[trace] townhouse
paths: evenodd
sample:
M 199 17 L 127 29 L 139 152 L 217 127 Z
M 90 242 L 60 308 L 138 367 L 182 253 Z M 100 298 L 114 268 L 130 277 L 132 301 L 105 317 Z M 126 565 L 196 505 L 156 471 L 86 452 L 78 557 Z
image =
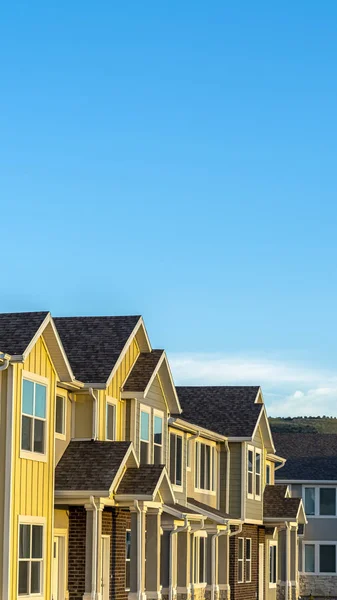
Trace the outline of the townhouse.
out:
M 303 499 L 308 522 L 307 526 L 300 532 L 299 541 L 299 574 L 300 594 L 304 596 L 337 597 L 337 509 L 336 500 L 337 478 L 337 436 L 333 434 L 297 433 L 274 433 L 278 449 L 287 460 L 284 468 L 277 473 L 277 483 L 288 485 L 291 489 L 292 496 Z
M 137 600 L 154 599 L 177 600 L 281 598 L 292 600 L 298 597 L 298 528 L 306 522 L 301 498 L 291 498 L 288 486 L 274 486 L 275 469 L 284 462 L 275 451 L 260 387 L 175 388 L 165 351 L 152 348 L 141 316 L 54 318 L 48 313 L 13 313 L 0 315 L 0 466 L 3 485 L 0 489 L 0 581 L 3 600 L 21 597 L 48 600 Z

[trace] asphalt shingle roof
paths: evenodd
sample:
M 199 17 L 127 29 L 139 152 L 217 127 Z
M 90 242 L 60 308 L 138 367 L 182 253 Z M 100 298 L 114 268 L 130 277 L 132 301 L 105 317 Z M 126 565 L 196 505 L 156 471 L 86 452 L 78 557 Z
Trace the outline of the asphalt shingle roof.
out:
M 132 391 L 144 392 L 158 363 L 163 354 L 163 350 L 152 350 L 151 352 L 141 353 L 137 359 L 128 378 L 123 387 L 123 391 L 127 391 L 134 392 Z
M 41 312 L 9 313 L 0 314 L 0 351 L 12 355 L 19 355 L 23 354 L 29 344 L 44 320 L 48 314 L 48 310 Z
M 191 497 L 188 497 L 187 500 L 189 504 L 198 508 L 199 508 L 224 519 L 228 519 L 229 515 L 217 509 L 206 504 L 200 502 Z
M 92 491 L 108 491 L 120 467 L 132 442 L 79 441 L 71 441 L 56 468 L 55 473 L 55 490 L 58 491 Z
M 76 378 L 85 383 L 106 383 L 112 370 L 140 317 L 136 316 L 108 316 L 104 317 L 69 317 L 53 318 L 71 366 Z
M 116 494 L 125 495 L 152 495 L 156 487 L 165 467 L 164 465 L 140 465 L 139 468 L 128 468 L 125 473 L 117 489 Z
M 219 386 L 215 387 L 205 386 L 178 386 L 176 390 L 183 411 L 181 415 L 171 415 L 186 420 L 196 425 L 229 437 L 249 437 L 252 435 L 262 408 L 262 404 L 254 404 L 259 388 L 258 386 Z
M 303 480 L 337 480 L 337 434 L 301 433 L 273 433 L 273 437 L 276 448 L 277 454 L 287 459 L 285 465 L 275 473 L 276 479 Z
M 264 493 L 263 504 L 264 518 L 284 519 L 291 518 L 296 519 L 301 500 L 300 498 L 285 498 L 287 487 L 286 485 L 266 485 Z

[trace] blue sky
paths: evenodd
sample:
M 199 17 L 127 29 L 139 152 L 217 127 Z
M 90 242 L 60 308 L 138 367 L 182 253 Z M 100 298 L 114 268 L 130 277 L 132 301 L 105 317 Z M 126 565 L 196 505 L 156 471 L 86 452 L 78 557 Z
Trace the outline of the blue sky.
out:
M 3 5 L 0 24 L 1 71 L 0 94 L 0 232 L 1 246 L 0 311 L 49 309 L 54 315 L 142 313 L 154 345 L 166 347 L 178 383 L 262 383 L 270 413 L 337 413 L 336 259 L 337 57 L 337 2 L 222 2 L 86 2 L 13 2 Z

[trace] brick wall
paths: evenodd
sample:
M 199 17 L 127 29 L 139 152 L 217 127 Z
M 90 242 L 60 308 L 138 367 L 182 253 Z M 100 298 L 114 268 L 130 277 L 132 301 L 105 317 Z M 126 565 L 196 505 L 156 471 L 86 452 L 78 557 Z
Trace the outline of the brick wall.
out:
M 241 533 L 236 536 L 230 538 L 230 565 L 229 572 L 231 595 L 231 600 L 255 600 L 258 596 L 258 544 L 264 542 L 264 529 L 256 525 L 244 525 Z M 252 542 L 251 583 L 246 583 L 245 560 L 244 561 L 244 583 L 238 583 L 238 537 L 247 538 L 251 538 Z
M 125 535 L 126 529 L 130 528 L 130 514 L 129 512 L 114 508 L 111 509 L 107 508 L 103 510 L 102 521 L 102 534 L 106 535 L 110 535 L 110 600 L 127 600 L 129 594 L 125 590 Z
M 82 600 L 85 589 L 85 559 L 86 537 L 86 511 L 84 507 L 69 507 L 69 535 L 68 558 L 68 578 L 69 600 Z

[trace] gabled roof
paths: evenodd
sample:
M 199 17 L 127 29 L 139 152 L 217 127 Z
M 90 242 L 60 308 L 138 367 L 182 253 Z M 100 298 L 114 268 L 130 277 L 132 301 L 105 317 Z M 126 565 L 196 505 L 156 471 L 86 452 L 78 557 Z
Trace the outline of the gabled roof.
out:
M 53 320 L 49 312 L 45 311 L 43 312 L 33 312 L 0 314 L 0 352 L 11 356 L 12 362 L 24 362 L 40 337 L 42 334 L 60 380 L 65 382 L 74 381 L 74 376 L 69 362 Z
M 130 337 L 134 331 L 141 318 L 140 316 L 106 316 L 102 317 L 59 317 L 54 319 L 58 331 L 73 370 L 77 379 L 85 383 L 91 383 L 106 384 L 113 369 Z
M 243 437 L 251 438 L 253 434 L 263 406 L 258 400 L 260 388 L 256 386 L 217 386 L 213 387 L 207 386 L 177 386 L 177 392 L 182 409 L 181 418 L 201 427 L 229 437 Z
M 270 521 L 273 520 L 278 521 L 282 520 L 287 521 L 291 520 L 296 521 L 300 516 L 301 511 L 302 513 L 302 519 L 300 518 L 301 522 L 305 521 L 302 502 L 302 498 L 293 498 L 289 497 L 288 489 L 288 485 L 266 485 L 265 487 L 263 501 L 264 520 Z
M 151 378 L 154 371 L 165 351 L 156 349 L 149 352 L 142 352 L 138 357 L 126 381 L 123 386 L 123 392 L 144 392 Z
M 138 467 L 127 469 L 116 490 L 116 494 L 123 495 L 132 495 L 136 494 L 141 495 L 152 495 L 154 492 L 165 467 L 164 465 L 141 465 Z
M 42 312 L 34 312 L 12 313 L 0 314 L 0 352 L 6 353 L 12 355 L 23 355 L 38 330 L 48 315 L 48 311 L 44 311 Z
M 220 522 L 224 522 L 229 519 L 229 515 L 217 509 L 206 504 L 200 502 L 191 497 L 187 497 L 187 503 L 190 508 L 195 507 L 201 511 L 201 513 L 209 518 Z
M 337 480 L 337 434 L 303 433 L 273 433 L 274 442 L 278 453 L 285 457 L 287 460 L 284 466 L 275 473 L 276 478 L 281 480 L 304 481 L 310 481 Z
M 55 492 L 73 492 L 78 491 L 89 492 L 97 492 L 109 494 L 114 482 L 125 464 L 132 450 L 132 443 L 127 441 L 123 442 L 87 441 L 71 441 L 65 451 L 55 469 Z

